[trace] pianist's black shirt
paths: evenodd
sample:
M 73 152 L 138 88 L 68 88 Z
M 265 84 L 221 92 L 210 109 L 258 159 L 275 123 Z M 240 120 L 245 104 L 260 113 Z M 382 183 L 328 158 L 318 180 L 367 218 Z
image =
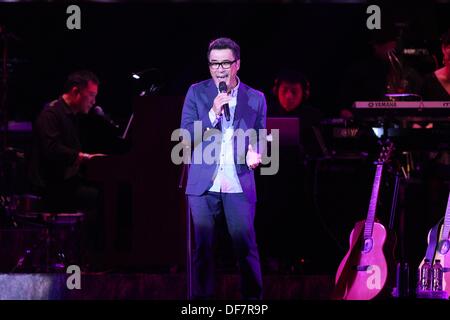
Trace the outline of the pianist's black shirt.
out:
M 30 177 L 34 187 L 41 188 L 55 187 L 68 181 L 74 178 L 78 175 L 79 166 L 76 160 L 81 149 L 81 145 L 79 139 L 77 117 L 63 99 L 59 98 L 58 100 L 45 107 L 36 120 L 33 127 L 33 146 L 30 169 Z

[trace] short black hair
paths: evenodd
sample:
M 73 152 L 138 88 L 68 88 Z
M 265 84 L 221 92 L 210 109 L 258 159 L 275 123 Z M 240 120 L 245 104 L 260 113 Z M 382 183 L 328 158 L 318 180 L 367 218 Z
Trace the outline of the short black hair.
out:
M 232 50 L 235 59 L 238 60 L 240 59 L 240 48 L 238 44 L 236 42 L 229 38 L 219 38 L 210 42 L 207 53 L 207 58 L 209 62 L 210 52 L 213 50 L 229 49 Z
M 294 84 L 299 82 L 301 86 L 303 91 L 306 91 L 308 87 L 308 80 L 306 76 L 300 72 L 296 70 L 290 69 L 283 69 L 278 72 L 278 73 L 275 79 L 274 88 L 274 93 L 277 93 L 280 86 L 282 82 L 286 82 Z
M 98 85 L 99 83 L 98 77 L 92 72 L 87 70 L 81 70 L 73 72 L 69 75 L 66 81 L 63 89 L 64 93 L 68 93 L 74 86 L 79 88 L 80 89 L 87 87 L 89 81 L 93 82 L 93 83 Z
M 441 44 L 444 46 L 446 46 L 450 44 L 450 27 L 441 37 Z

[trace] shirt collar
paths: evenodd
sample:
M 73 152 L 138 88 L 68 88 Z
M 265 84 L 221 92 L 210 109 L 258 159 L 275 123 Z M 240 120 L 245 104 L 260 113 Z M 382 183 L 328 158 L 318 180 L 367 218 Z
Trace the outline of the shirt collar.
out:
M 237 81 L 237 85 L 231 90 L 230 95 L 232 97 L 237 97 L 238 90 L 240 85 L 240 79 L 236 76 Z

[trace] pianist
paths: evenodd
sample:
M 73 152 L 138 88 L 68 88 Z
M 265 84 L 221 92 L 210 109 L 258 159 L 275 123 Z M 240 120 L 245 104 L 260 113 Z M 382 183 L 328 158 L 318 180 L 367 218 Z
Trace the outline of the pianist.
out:
M 99 82 L 97 77 L 90 71 L 78 71 L 69 75 L 64 87 L 64 91 L 57 101 L 40 112 L 33 126 L 33 146 L 30 164 L 30 179 L 34 189 L 43 198 L 43 210 L 47 212 L 75 212 L 80 211 L 85 213 L 87 222 L 95 216 L 98 196 L 98 190 L 84 181 L 79 173 L 80 164 L 90 159 L 96 155 L 83 152 L 79 141 L 77 120 L 76 115 L 80 113 L 87 113 L 95 103 Z

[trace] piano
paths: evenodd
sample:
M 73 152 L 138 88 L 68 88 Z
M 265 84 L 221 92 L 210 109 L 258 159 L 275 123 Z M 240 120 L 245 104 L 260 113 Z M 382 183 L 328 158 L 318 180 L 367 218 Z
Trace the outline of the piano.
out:
M 183 97 L 150 96 L 137 98 L 134 102 L 134 115 L 130 131 L 132 142 L 131 150 L 124 154 L 90 159 L 86 166 L 84 175 L 99 186 L 104 195 L 103 207 L 104 249 L 98 258 L 108 266 L 121 268 L 144 269 L 183 265 L 185 261 L 185 222 L 184 191 L 178 188 L 181 166 L 174 165 L 171 160 L 171 149 L 176 143 L 171 141 L 172 130 L 179 128 Z

